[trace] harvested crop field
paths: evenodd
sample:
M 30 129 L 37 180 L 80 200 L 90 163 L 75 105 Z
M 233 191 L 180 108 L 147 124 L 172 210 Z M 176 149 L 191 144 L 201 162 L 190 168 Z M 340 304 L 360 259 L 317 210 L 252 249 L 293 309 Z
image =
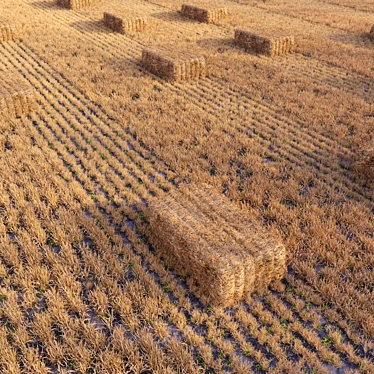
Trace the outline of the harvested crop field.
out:
M 54 0 L 1 0 L 1 23 L 17 30 L 20 39 L 4 38 L 0 43 L 0 83 L 8 80 L 9 71 L 23 83 L 3 91 L 22 90 L 37 103 L 15 115 L 3 109 L 0 119 L 0 373 L 215 373 L 374 373 L 374 189 L 373 174 L 374 108 L 374 43 L 368 34 L 374 24 L 374 8 L 371 1 L 335 0 L 219 0 L 215 1 L 157 0 L 113 0 L 89 2 L 91 6 L 76 10 L 64 9 Z M 222 251 L 221 262 L 211 262 L 212 274 L 223 274 L 233 287 L 230 305 L 224 308 L 201 296 L 188 273 L 191 264 L 171 266 L 156 244 L 174 236 L 177 241 L 175 255 L 196 243 L 203 243 L 195 252 L 207 263 Z M 180 50 L 204 59 L 206 70 L 200 79 L 174 83 L 157 76 L 142 65 L 142 50 L 161 50 L 174 45 L 176 55 Z M 272 57 L 256 54 L 239 47 L 234 39 L 236 28 L 270 39 L 282 35 L 294 37 L 294 52 Z M 249 268 L 273 269 L 280 258 L 280 245 L 287 251 L 287 271 L 261 293 L 244 298 L 235 295 L 245 291 Z M 124 20 L 128 16 L 146 18 L 150 26 L 139 32 L 134 28 L 123 35 L 104 26 L 104 12 Z M 227 9 L 227 16 L 213 24 L 201 23 L 181 15 L 182 4 L 205 8 Z M 244 255 L 262 232 L 272 238 L 274 256 L 258 256 L 246 261 Z M 255 220 L 258 233 L 253 235 L 238 218 L 239 211 Z M 163 227 L 154 225 L 157 241 L 151 236 L 153 209 L 160 209 Z M 210 186 L 215 203 L 204 193 L 188 186 Z M 229 272 L 220 271 L 225 259 Z M 208 283 L 204 289 L 217 291 Z

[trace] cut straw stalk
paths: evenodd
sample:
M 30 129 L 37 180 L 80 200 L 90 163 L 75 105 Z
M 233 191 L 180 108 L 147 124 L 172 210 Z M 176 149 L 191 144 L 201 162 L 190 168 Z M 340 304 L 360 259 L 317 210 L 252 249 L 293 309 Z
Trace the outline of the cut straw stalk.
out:
M 116 32 L 123 34 L 130 32 L 139 32 L 143 31 L 146 27 L 148 23 L 147 17 L 134 17 L 122 18 L 108 13 L 104 13 L 104 24 L 109 28 Z
M 272 282 L 282 278 L 286 270 L 286 252 L 284 247 L 275 235 L 267 231 L 247 213 L 230 205 L 228 201 L 217 194 L 208 186 L 201 188 L 189 186 L 164 197 L 161 201 L 154 201 L 149 204 L 148 214 L 150 223 L 148 234 L 150 242 L 156 247 L 167 262 L 179 272 L 186 276 L 192 291 L 206 303 L 227 306 L 231 305 L 235 302 L 243 299 L 249 301 L 253 293 L 260 294 Z
M 170 82 L 179 82 L 197 79 L 205 77 L 207 72 L 205 58 L 191 55 L 186 53 L 180 53 L 166 49 L 150 50 L 144 49 L 142 55 L 142 63 L 145 68 L 154 74 Z
M 263 37 L 247 31 L 237 29 L 235 32 L 235 40 L 238 45 L 243 48 L 250 52 L 261 54 L 271 57 L 277 56 L 293 52 L 295 47 L 294 37 L 290 36 L 271 38 Z
M 4 23 L 0 23 L 0 42 L 16 41 L 18 35 L 17 34 L 16 27 L 12 25 L 9 25 Z
M 3 115 L 7 115 L 13 117 L 21 117 L 29 114 L 35 108 L 36 104 L 33 88 L 24 82 L 17 76 L 7 71 L 0 71 L 0 113 Z
M 99 1 L 97 0 L 57 0 L 57 5 L 69 9 L 79 9 L 83 8 L 88 7 L 97 3 Z
M 224 18 L 229 14 L 227 8 L 208 8 L 210 9 L 201 8 L 185 4 L 182 5 L 181 14 L 184 16 L 195 20 L 200 22 L 209 23 L 215 23 Z

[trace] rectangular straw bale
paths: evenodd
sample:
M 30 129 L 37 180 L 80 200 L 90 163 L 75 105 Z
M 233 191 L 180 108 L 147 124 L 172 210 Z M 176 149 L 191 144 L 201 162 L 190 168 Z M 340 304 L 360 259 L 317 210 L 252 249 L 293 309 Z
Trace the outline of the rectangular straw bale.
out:
M 7 115 L 13 117 L 21 117 L 29 114 L 36 106 L 36 102 L 33 88 L 23 81 L 17 76 L 15 74 L 3 71 L 0 71 L 0 111 L 1 115 Z
M 209 23 L 215 23 L 224 18 L 229 14 L 227 8 L 208 8 L 210 9 L 196 7 L 191 5 L 184 4 L 182 5 L 181 14 L 184 16 L 196 20 L 200 22 Z
M 359 173 L 366 179 L 368 179 L 372 181 L 374 180 L 374 146 L 372 147 L 368 147 L 362 150 L 358 153 L 356 168 Z
M 16 41 L 18 35 L 17 34 L 16 28 L 14 25 L 10 25 L 5 23 L 0 22 L 0 42 Z
M 261 54 L 271 57 L 278 56 L 284 54 L 290 53 L 294 51 L 295 45 L 294 37 L 290 36 L 287 36 L 271 38 L 264 37 L 247 31 L 237 29 L 235 32 L 235 40 L 238 45 L 246 50 L 254 53 Z
M 370 39 L 374 40 L 374 24 L 371 28 L 371 29 L 368 35 Z
M 144 30 L 148 22 L 147 18 L 138 16 L 139 17 L 131 17 L 123 18 L 104 12 L 104 24 L 109 28 L 119 33 L 124 34 L 128 32 L 140 32 Z
M 224 233 L 237 243 L 236 250 L 237 255 L 245 259 L 249 256 L 253 257 L 255 267 L 254 274 L 248 274 L 245 284 L 249 287 L 244 292 L 247 298 L 253 289 L 258 293 L 260 293 L 273 282 L 282 278 L 286 271 L 286 249 L 277 236 L 262 227 L 260 223 L 258 222 L 246 212 L 235 207 L 226 199 L 218 194 L 209 186 L 205 184 L 201 186 L 190 185 L 182 189 L 184 195 L 188 200 L 189 208 L 203 220 L 205 225 L 210 227 L 212 231 Z
M 188 214 L 181 209 L 174 210 L 172 204 L 167 204 L 168 200 L 166 196 L 163 201 L 154 201 L 150 203 L 147 215 L 149 220 L 148 238 L 151 244 L 158 249 L 165 261 L 179 273 L 186 276 L 191 292 L 195 293 L 204 303 L 211 305 L 229 306 L 234 302 L 235 294 L 235 288 L 238 282 L 236 274 L 243 274 L 240 264 L 234 256 L 229 259 L 223 255 L 219 248 L 212 247 L 202 233 L 198 230 L 198 226 Z
M 77 9 L 81 9 L 95 4 L 98 3 L 98 0 L 56 0 L 58 5 L 65 8 L 74 10 Z
M 207 72 L 205 58 L 184 53 L 173 52 L 170 50 L 162 48 L 164 49 L 152 50 L 144 49 L 142 55 L 142 65 L 148 70 L 154 74 L 170 82 L 177 82 L 193 80 L 205 77 Z

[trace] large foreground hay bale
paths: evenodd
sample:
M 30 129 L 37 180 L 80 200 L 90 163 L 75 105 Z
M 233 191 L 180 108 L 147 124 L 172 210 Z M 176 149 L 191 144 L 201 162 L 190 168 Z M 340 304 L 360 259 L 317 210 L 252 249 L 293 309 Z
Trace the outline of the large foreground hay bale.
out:
M 0 43 L 3 42 L 14 41 L 18 38 L 18 34 L 15 26 L 4 23 L 0 21 Z
M 124 34 L 130 32 L 139 32 L 144 30 L 148 23 L 147 17 L 131 17 L 123 18 L 104 12 L 104 24 L 109 28 L 119 33 Z
M 237 44 L 248 51 L 259 54 L 262 54 L 271 57 L 278 56 L 284 54 L 290 53 L 294 51 L 295 45 L 294 37 L 290 36 L 286 36 L 271 38 L 263 37 L 247 31 L 237 29 L 235 32 L 235 40 Z
M 0 71 L 0 115 L 7 115 L 13 117 L 21 117 L 29 114 L 35 108 L 36 104 L 33 88 L 22 80 L 16 75 L 7 71 Z
M 182 4 L 181 14 L 184 16 L 196 20 L 200 22 L 209 23 L 217 23 L 220 19 L 225 18 L 228 14 L 227 8 L 200 8 L 192 5 Z
M 98 3 L 98 0 L 56 0 L 58 5 L 65 8 L 70 9 L 74 9 L 72 10 L 84 8 Z
M 205 58 L 200 56 L 195 56 L 188 53 L 173 51 L 172 49 L 162 48 L 163 49 L 154 50 L 144 49 L 142 55 L 142 65 L 148 70 L 154 74 L 170 82 L 179 82 L 202 78 L 206 76 L 207 71 Z
M 355 166 L 356 170 L 360 175 L 362 178 L 373 182 L 374 180 L 374 146 L 370 147 L 368 147 L 360 151 L 356 159 L 357 161 Z
M 278 238 L 266 230 L 247 213 L 231 205 L 229 201 L 216 193 L 209 187 L 199 188 L 195 186 L 189 186 L 178 191 L 174 191 L 169 195 L 151 202 L 147 213 L 150 223 L 148 231 L 148 237 L 150 241 L 160 252 L 166 262 L 186 277 L 191 290 L 205 303 L 223 306 L 228 306 L 242 299 L 249 301 L 253 293 L 261 294 L 269 284 L 282 278 L 286 270 L 286 253 L 285 248 Z
M 368 35 L 370 39 L 374 40 L 374 24 L 371 28 L 371 29 Z

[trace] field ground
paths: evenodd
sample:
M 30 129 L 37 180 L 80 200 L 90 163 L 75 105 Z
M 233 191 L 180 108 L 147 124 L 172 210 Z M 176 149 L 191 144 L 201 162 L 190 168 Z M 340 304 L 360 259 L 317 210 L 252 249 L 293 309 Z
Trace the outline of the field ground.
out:
M 367 35 L 374 21 L 374 7 L 370 1 L 328 0 L 250 0 L 213 2 L 227 7 L 231 15 L 216 25 L 199 24 L 182 18 L 178 13 L 182 0 L 109 0 L 86 10 L 70 11 L 58 8 L 53 0 L 2 0 L 0 7 L 2 19 L 20 26 L 23 40 L 0 44 L 0 69 L 18 73 L 36 89 L 37 109 L 26 119 L 0 119 L 0 371 L 4 373 L 240 373 L 374 373 L 374 207 L 373 182 L 352 170 L 361 149 L 374 141 L 374 45 Z M 184 279 L 159 258 L 145 237 L 144 207 L 150 201 L 187 182 L 207 182 L 281 235 L 289 253 L 289 273 L 262 297 L 224 310 L 205 305 L 189 293 Z M 194 83 L 168 84 L 141 68 L 141 49 L 166 44 L 206 56 L 210 76 Z M 246 28 L 269 36 L 283 33 L 296 36 L 296 54 L 274 59 L 249 54 L 236 47 L 232 40 L 235 27 Z M 107 30 L 101 21 L 104 11 L 122 14 L 139 13 L 150 18 L 151 26 L 145 31 L 124 36 Z

